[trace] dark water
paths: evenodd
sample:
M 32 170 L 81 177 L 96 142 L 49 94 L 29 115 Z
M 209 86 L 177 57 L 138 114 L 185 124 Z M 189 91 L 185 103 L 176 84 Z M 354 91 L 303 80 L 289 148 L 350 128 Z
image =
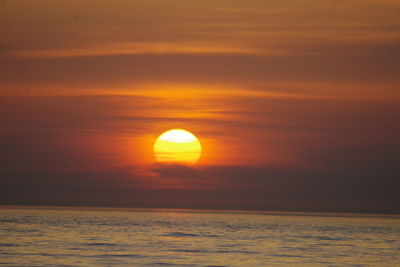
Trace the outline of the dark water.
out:
M 261 213 L 237 213 L 182 211 L 99 209 L 37 208 L 12 208 L 2 207 L 0 211 L 0 265 L 9 266 L 113 266 L 117 265 L 134 266 L 280 266 L 294 265 L 299 266 L 400 266 L 400 218 L 392 216 L 336 216 L 331 214 Z

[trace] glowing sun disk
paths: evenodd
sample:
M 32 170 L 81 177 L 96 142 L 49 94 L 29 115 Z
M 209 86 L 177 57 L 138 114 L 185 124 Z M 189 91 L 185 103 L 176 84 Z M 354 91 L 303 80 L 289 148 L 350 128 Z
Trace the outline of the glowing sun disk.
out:
M 154 151 L 156 158 L 158 162 L 185 163 L 196 163 L 199 159 L 201 155 L 201 145 L 197 137 L 188 131 L 181 129 L 172 129 L 161 134 L 157 139 L 154 145 Z

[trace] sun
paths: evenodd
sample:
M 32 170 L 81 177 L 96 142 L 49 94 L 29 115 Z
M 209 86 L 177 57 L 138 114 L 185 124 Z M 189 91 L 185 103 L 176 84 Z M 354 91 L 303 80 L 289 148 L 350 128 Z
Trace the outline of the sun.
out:
M 165 163 L 185 163 L 192 164 L 196 163 L 199 159 L 201 155 L 202 148 L 200 143 L 197 137 L 190 132 L 186 130 L 180 129 L 172 129 L 165 132 L 158 137 L 154 145 L 154 153 L 156 158 L 158 162 Z

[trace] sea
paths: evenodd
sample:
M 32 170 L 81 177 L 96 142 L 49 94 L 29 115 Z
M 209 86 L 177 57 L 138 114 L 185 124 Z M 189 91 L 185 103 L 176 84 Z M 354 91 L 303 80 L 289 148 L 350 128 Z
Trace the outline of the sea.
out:
M 210 266 L 400 266 L 400 217 L 384 215 L 280 212 L 211 211 L 199 210 L 174 210 L 52 207 L 19 207 L 5 206 L 0 208 L 0 265 L 5 266 Z

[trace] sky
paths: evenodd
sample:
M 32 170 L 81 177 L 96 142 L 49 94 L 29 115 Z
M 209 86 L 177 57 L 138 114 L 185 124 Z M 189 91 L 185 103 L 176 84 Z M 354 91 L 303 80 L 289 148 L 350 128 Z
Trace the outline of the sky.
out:
M 262 0 L 134 0 L 72 0 L 0 0 L 0 204 L 104 206 L 163 208 L 275 210 L 400 213 L 400 0 L 284 0 L 280 1 Z M 202 146 L 202 157 L 195 165 L 158 163 L 153 152 L 154 142 L 161 133 L 174 128 L 186 129 L 198 137 Z

